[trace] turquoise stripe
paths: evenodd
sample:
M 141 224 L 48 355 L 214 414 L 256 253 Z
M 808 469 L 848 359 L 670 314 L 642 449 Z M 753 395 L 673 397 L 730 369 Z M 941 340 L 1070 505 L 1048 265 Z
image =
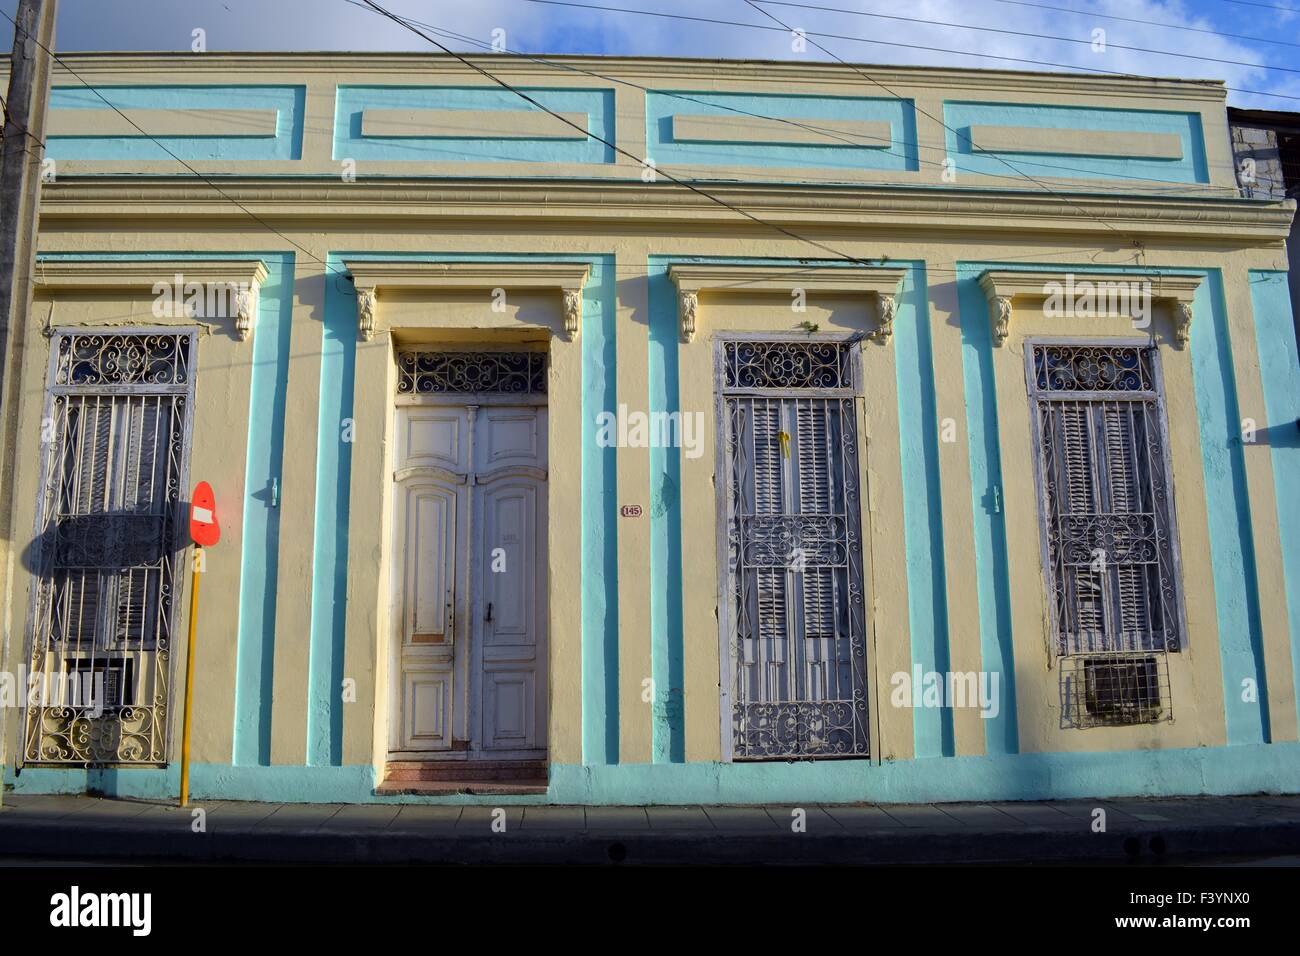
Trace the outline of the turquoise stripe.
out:
M 150 161 L 199 160 L 222 161 L 300 160 L 304 126 L 305 86 L 232 85 L 228 86 L 82 86 L 56 87 L 51 90 L 49 110 L 64 115 L 79 109 L 101 111 L 138 109 L 187 111 L 198 110 L 228 111 L 245 109 L 275 111 L 277 117 L 274 136 L 197 135 L 152 137 L 133 132 L 128 136 L 49 136 L 47 152 L 52 160 L 119 161 Z
M 989 314 L 986 299 L 978 284 L 978 276 L 985 266 L 957 264 L 958 304 L 961 318 L 964 397 L 966 404 L 976 578 L 982 670 L 999 676 L 998 716 L 985 718 L 985 747 L 988 754 L 1015 754 L 1019 751 L 1014 659 L 1011 624 L 1005 526 L 1000 504 L 1002 481 L 998 417 Z
M 684 762 L 684 662 L 682 593 L 681 478 L 681 450 L 652 447 L 649 451 L 651 547 L 650 583 L 651 675 L 655 690 L 652 712 L 652 761 L 657 762 Z M 649 412 L 679 412 L 679 327 L 676 294 L 667 272 L 669 260 L 654 255 L 648 260 L 649 358 Z
M 1200 113 L 1009 103 L 947 101 L 943 104 L 947 155 L 955 161 L 957 171 L 1006 176 L 1010 166 L 1028 176 L 1068 176 L 1091 179 L 1147 180 L 1163 182 L 1210 183 Z M 1051 153 L 991 152 L 977 149 L 971 140 L 970 127 L 984 124 L 1060 130 L 1080 130 L 1178 136 L 1182 155 L 1178 160 Z
M 591 273 L 583 296 L 582 353 L 582 556 L 581 569 L 582 631 L 582 744 L 584 765 L 617 764 L 619 757 L 619 683 L 617 557 L 617 447 L 599 448 L 596 442 L 597 420 L 602 411 L 616 412 L 616 274 L 613 256 L 552 258 L 591 262 Z
M 279 511 L 270 507 L 270 482 L 281 474 L 295 256 L 290 253 L 151 253 L 88 253 L 40 255 L 40 261 L 261 260 L 269 273 L 259 292 L 257 320 L 252 342 L 252 369 L 244 496 L 241 519 L 243 532 L 236 648 L 232 762 L 237 765 L 267 764 L 270 760 L 271 718 L 279 543 Z M 203 343 L 200 339 L 197 394 L 203 391 Z M 224 560 L 220 543 L 210 553 L 208 562 Z M 194 441 L 219 440 L 224 436 L 208 436 L 195 432 Z M 200 647 L 196 665 L 201 680 L 204 650 Z M 220 513 L 223 507 L 223 488 L 215 488 Z M 205 612 L 201 603 L 200 613 L 221 614 L 224 609 L 210 608 Z M 205 477 L 191 473 L 192 484 Z
M 613 256 L 389 253 L 333 253 L 328 255 L 319 416 L 312 617 L 308 679 L 308 765 L 315 767 L 341 765 L 343 708 L 341 694 L 344 661 L 351 446 L 341 440 L 344 420 L 352 416 L 357 327 L 355 293 L 349 280 L 340 277 L 344 260 L 443 262 L 560 261 L 590 263 L 591 272 L 584 295 L 581 333 L 583 426 L 582 499 L 582 689 L 584 762 L 617 762 L 618 730 L 618 636 L 615 448 L 598 449 L 595 444 L 595 422 L 598 411 L 615 408 L 615 273 Z M 568 492 L 552 487 L 552 496 Z
M 1267 691 L 1254 542 L 1240 428 L 1241 418 L 1221 273 L 1210 269 L 1194 298 L 1191 338 L 1192 362 L 1209 521 L 1209 533 L 1222 663 L 1227 742 L 1234 745 L 1270 742 Z M 1243 701 L 1243 680 L 1255 680 L 1257 690 L 1255 702 Z
M 404 161 L 481 163 L 504 161 L 544 163 L 613 163 L 616 153 L 610 145 L 616 139 L 615 96 L 613 89 L 523 88 L 544 110 L 585 115 L 589 136 L 561 126 L 566 138 L 506 138 L 487 135 L 446 136 L 440 135 L 390 137 L 362 135 L 362 113 L 370 109 L 463 110 L 490 114 L 495 111 L 541 112 L 514 92 L 488 85 L 468 86 L 341 86 L 337 87 L 332 156 L 337 160 L 351 159 L 362 162 Z
M 312 766 L 336 766 L 342 763 L 343 709 L 341 694 L 344 660 L 351 456 L 351 443 L 343 441 L 345 420 L 352 418 L 356 357 L 357 319 L 354 287 L 345 279 L 342 254 L 329 253 L 326 259 L 326 290 L 322 328 L 314 524 L 314 541 L 307 697 L 307 765 Z
M 200 763 L 191 767 L 191 796 L 198 801 L 229 799 L 286 802 L 457 805 L 638 805 L 713 804 L 900 803 L 1104 798 L 1130 796 L 1220 795 L 1300 792 L 1300 743 L 1288 742 L 1221 747 L 1105 752 L 1038 753 L 887 762 L 877 765 L 858 760 L 757 763 L 694 762 L 687 764 L 551 765 L 548 793 L 533 795 L 376 796 L 376 773 L 373 765 L 239 767 Z M 97 792 L 120 797 L 162 801 L 176 799 L 180 768 L 112 770 L 28 768 L 16 775 L 12 766 L 4 768 L 4 783 L 20 794 Z
M 914 104 L 911 99 L 742 93 L 649 91 L 645 96 L 647 154 L 662 166 L 689 164 L 735 167 L 862 169 L 905 171 L 919 169 Z M 754 141 L 721 143 L 682 142 L 674 139 L 673 116 L 677 114 L 735 118 L 737 113 L 781 118 L 817 127 L 819 121 L 885 122 L 890 127 L 887 135 L 877 140 L 847 135 L 819 145 L 795 145 L 761 141 L 761 132 Z
M 1298 358 L 1286 272 L 1276 271 L 1250 272 L 1251 296 L 1267 422 L 1260 424 L 1257 440 L 1268 445 L 1271 453 L 1288 612 L 1293 672 L 1293 681 L 1300 681 L 1300 362 Z
M 934 373 L 925 265 L 918 262 L 909 264 L 897 305 L 893 346 L 896 360 L 896 397 L 899 420 L 911 656 L 913 668 L 920 666 L 923 672 L 948 673 L 950 658 L 942 518 L 942 494 L 939 468 Z M 917 707 L 920 688 L 913 688 L 914 753 L 916 757 L 954 756 L 953 715 L 950 707 Z M 881 686 L 885 686 L 889 675 L 882 675 Z
M 243 546 L 239 604 L 239 641 L 237 654 L 232 759 L 233 764 L 270 764 L 271 756 L 275 615 L 277 592 L 281 511 L 271 506 L 272 482 L 280 477 L 282 468 L 293 300 L 294 254 L 263 257 L 269 276 L 259 295 L 257 322 L 252 341 L 253 359 L 243 521 Z

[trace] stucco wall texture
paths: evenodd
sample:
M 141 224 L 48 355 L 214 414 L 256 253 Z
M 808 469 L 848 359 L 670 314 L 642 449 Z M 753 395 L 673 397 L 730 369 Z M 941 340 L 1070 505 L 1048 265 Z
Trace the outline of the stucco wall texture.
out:
M 1295 202 L 1237 195 L 1222 87 L 1219 83 L 918 68 L 871 68 L 897 96 L 865 96 L 853 70 L 830 65 L 556 57 L 586 73 L 502 57 L 475 58 L 519 87 L 546 91 L 548 109 L 589 118 L 585 136 L 542 113 L 510 131 L 493 112 L 533 109 L 451 59 L 410 55 L 64 55 L 95 95 L 69 73 L 55 73 L 53 175 L 43 191 L 39 260 L 66 278 L 42 283 L 20 347 L 15 539 L 7 544 L 5 669 L 26 660 L 32 576 L 23 556 L 36 523 L 51 330 L 198 328 L 190 478 L 214 485 L 224 537 L 206 556 L 197 639 L 192 788 L 196 798 L 621 803 L 978 799 L 1300 790 L 1296 676 L 1300 663 L 1300 375 L 1286 285 L 1286 238 Z M 413 346 L 498 347 L 523 343 L 548 351 L 548 792 L 528 795 L 377 795 L 388 753 L 400 529 L 393 526 L 396 352 Z M 754 763 L 731 759 L 724 679 L 715 342 L 750 334 L 856 338 L 861 388 L 857 404 L 871 751 L 860 759 Z M 1154 345 L 1162 374 L 1185 635 L 1168 660 L 1171 721 L 1078 729 L 1063 720 L 1042 551 L 1025 349 L 1042 339 Z M 150 282 L 121 280 L 122 271 L 191 261 L 263 263 L 252 336 L 240 337 L 233 316 L 158 318 Z M 60 767 L 22 759 L 23 710 L 5 708 L 6 782 L 21 790 L 175 794 L 178 775 L 182 646 L 172 651 L 171 743 L 165 767 Z M 1149 327 L 1122 315 L 1057 317 L 1039 296 L 1016 293 L 1005 337 L 980 278 L 992 273 L 1054 281 L 1130 275 L 1155 287 Z M 596 415 L 619 408 L 701 414 L 701 449 L 605 447 L 596 440 Z M 998 673 L 998 708 L 896 706 L 892 678 L 917 671 Z M 671 269 L 688 264 L 818 278 L 795 313 L 790 285 L 702 290 L 689 335 Z M 348 262 L 402 263 L 405 286 L 378 293 L 368 336 Z M 536 263 L 586 263 L 576 333 L 561 290 L 518 285 Z M 855 292 L 850 275 L 896 269 L 891 335 L 880 335 L 882 296 Z M 158 137 L 127 136 L 99 95 L 161 129 Z M 981 151 L 968 129 L 997 122 L 1005 129 Z M 452 136 L 424 121 L 464 110 Z M 732 119 L 713 142 L 706 121 L 675 116 Z M 226 113 L 226 123 L 204 127 L 204 109 Z

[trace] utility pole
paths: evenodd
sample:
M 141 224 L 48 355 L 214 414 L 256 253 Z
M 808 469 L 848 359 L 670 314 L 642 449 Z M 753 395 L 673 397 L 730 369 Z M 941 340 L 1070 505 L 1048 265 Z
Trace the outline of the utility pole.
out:
M 17 671 L 10 664 L 14 656 L 12 597 L 15 584 L 15 558 L 23 544 L 14 538 L 13 515 L 14 442 L 17 426 L 20 370 L 27 337 L 32 299 L 40 193 L 43 171 L 45 122 L 49 95 L 57 0 L 20 0 L 15 18 L 16 23 L 4 109 L 3 141 L 0 145 L 0 601 L 0 669 L 13 676 Z M 0 706 L 0 769 L 7 765 L 8 713 L 12 708 Z M 26 700 L 27 686 L 13 687 L 18 702 Z M 21 633 L 16 652 L 21 655 Z

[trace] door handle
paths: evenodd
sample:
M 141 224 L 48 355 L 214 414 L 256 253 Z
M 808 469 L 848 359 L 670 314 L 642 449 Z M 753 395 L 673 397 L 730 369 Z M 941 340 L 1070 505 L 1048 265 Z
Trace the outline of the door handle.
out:
M 492 615 L 493 605 L 490 601 L 487 606 L 485 621 L 490 623 L 492 620 Z

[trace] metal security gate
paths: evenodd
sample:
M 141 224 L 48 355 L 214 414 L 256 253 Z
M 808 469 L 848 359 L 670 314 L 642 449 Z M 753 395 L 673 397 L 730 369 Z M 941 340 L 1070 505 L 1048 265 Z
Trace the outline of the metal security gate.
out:
M 746 341 L 721 342 L 720 363 L 724 440 L 722 466 L 726 491 L 727 613 L 723 620 L 730 649 L 724 662 L 730 707 L 732 756 L 737 759 L 862 756 L 869 753 L 866 689 L 865 621 L 854 377 L 855 347 L 840 341 Z
M 113 334 L 65 333 L 54 336 L 50 388 L 42 442 L 43 482 L 34 555 L 33 605 L 29 664 L 37 690 L 27 706 L 23 758 L 26 763 L 163 765 L 167 761 L 171 646 L 182 575 L 178 574 L 187 540 L 181 525 L 182 496 L 186 491 L 194 338 L 189 330 Z
M 1172 718 L 1166 653 L 1180 649 L 1181 622 L 1176 542 L 1164 420 L 1156 350 L 1148 346 L 1033 343 L 1027 359 L 1038 451 L 1037 465 L 1047 574 L 1056 647 L 1061 663 L 1062 716 L 1066 726 L 1136 723 Z

